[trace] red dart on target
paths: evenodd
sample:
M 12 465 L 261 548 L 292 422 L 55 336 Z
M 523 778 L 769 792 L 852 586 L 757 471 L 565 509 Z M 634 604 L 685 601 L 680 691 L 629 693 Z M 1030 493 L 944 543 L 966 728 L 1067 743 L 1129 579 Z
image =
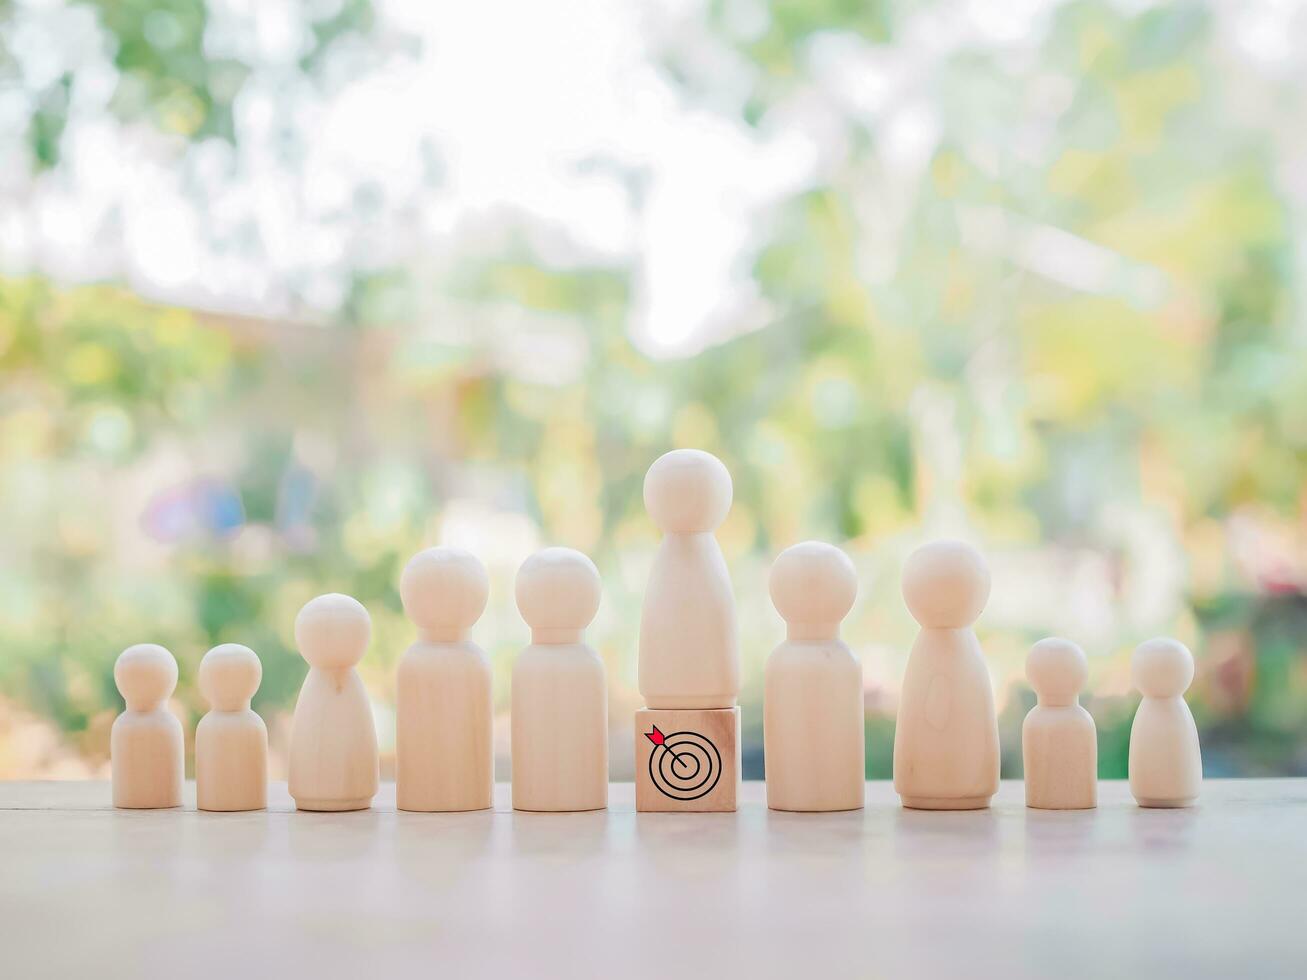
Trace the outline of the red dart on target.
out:
M 681 756 L 671 746 L 666 744 L 665 736 L 655 724 L 651 732 L 645 733 L 645 737 L 649 739 L 655 745 L 663 748 L 673 756 L 673 766 L 677 765 L 681 763 Z

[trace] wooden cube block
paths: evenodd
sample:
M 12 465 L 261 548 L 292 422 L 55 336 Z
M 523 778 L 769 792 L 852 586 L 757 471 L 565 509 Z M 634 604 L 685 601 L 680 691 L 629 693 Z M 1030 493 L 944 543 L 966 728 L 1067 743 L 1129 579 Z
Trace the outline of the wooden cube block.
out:
M 740 708 L 724 709 L 642 709 L 636 712 L 636 748 L 635 753 L 636 809 L 642 812 L 674 811 L 679 812 L 736 811 L 741 771 L 740 746 Z

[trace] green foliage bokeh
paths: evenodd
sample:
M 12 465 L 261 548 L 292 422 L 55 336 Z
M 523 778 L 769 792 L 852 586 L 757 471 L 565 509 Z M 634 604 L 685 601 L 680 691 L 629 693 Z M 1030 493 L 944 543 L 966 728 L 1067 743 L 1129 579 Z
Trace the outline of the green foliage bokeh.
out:
M 436 267 L 356 268 L 334 319 L 310 324 L 252 323 L 148 302 L 124 287 L 64 284 L 37 271 L 0 277 L 0 507 L 6 530 L 0 578 L 0 696 L 54 725 L 81 755 L 102 760 L 117 698 L 110 670 L 118 649 L 147 638 L 170 647 L 182 663 L 178 702 L 194 719 L 205 709 L 193 684 L 199 656 L 218 641 L 247 642 L 265 661 L 256 708 L 284 715 L 304 673 L 288 632 L 298 605 L 319 591 L 349 591 L 370 607 L 376 638 L 364 672 L 380 704 L 393 697 L 393 664 L 410 635 L 395 589 L 404 560 L 461 521 L 492 544 L 522 534 L 587 550 L 605 573 L 605 609 L 592 637 L 608 661 L 616 705 L 634 705 L 634 644 L 644 556 L 655 541 L 639 493 L 648 462 L 676 444 L 717 452 L 735 475 L 736 505 L 721 535 L 741 596 L 747 708 L 757 718 L 762 660 L 780 635 L 765 596 L 765 565 L 780 548 L 808 536 L 846 542 L 865 586 L 845 635 L 878 668 L 868 680 L 868 773 L 889 774 L 894 688 L 914 628 L 897 599 L 897 563 L 921 532 L 955 515 L 996 551 L 1038 556 L 1037 578 L 1089 555 L 1102 562 L 1116 609 L 1128 609 L 1164 551 L 1185 556 L 1177 600 L 1160 612 L 1120 613 L 1097 639 L 1087 703 L 1099 721 L 1101 774 L 1123 775 L 1130 718 L 1128 651 L 1150 631 L 1176 632 L 1196 649 L 1200 672 L 1192 697 L 1211 773 L 1307 773 L 1307 530 L 1307 361 L 1295 207 L 1282 182 L 1302 93 L 1275 89 L 1282 127 L 1254 124 L 1229 109 L 1249 81 L 1222 60 L 1211 6 L 1169 2 L 1134 12 L 1086 0 L 1055 5 L 1022 58 L 963 43 L 933 66 L 928 91 L 943 130 L 907 198 L 887 203 L 887 136 L 851 112 L 839 120 L 844 150 L 821 184 L 785 199 L 754 234 L 748 268 L 771 320 L 686 358 L 653 358 L 632 340 L 633 269 L 619 264 L 557 266 L 535 252 L 526 233 L 491 256 L 472 250 Z M 89 2 L 118 74 L 111 110 L 185 143 L 237 139 L 231 113 L 251 66 L 205 51 L 205 3 Z M 671 46 L 662 59 L 686 99 L 764 130 L 812 74 L 814 39 L 839 34 L 877 51 L 892 50 L 917 4 L 772 3 L 764 29 L 741 30 L 730 3 L 709 4 L 703 34 L 748 68 L 748 91 L 724 93 L 702 62 Z M 1033 700 L 1020 679 L 1023 650 L 1061 621 L 1045 608 L 980 623 L 1001 692 L 1005 775 L 1020 774 L 1019 722 Z M 31 173 L 58 169 L 74 76 L 66 71 L 26 96 Z M 369 5 L 323 4 L 295 70 L 318 80 L 335 44 L 379 47 Z M 507 566 L 498 568 L 483 635 L 504 693 L 514 649 L 522 640 Z M 147 505 L 169 486 L 186 486 L 219 517 L 162 536 L 150 531 Z M 581 352 L 575 370 L 548 384 L 513 363 L 556 349 Z M 524 354 L 484 325 L 504 308 L 522 312 Z M 462 329 L 421 330 L 435 297 Z M 906 215 L 891 241 L 874 222 L 891 204 Z M 749 775 L 762 772 L 757 723 L 745 751 Z M 1252 526 L 1261 550 L 1250 560 L 1239 542 Z

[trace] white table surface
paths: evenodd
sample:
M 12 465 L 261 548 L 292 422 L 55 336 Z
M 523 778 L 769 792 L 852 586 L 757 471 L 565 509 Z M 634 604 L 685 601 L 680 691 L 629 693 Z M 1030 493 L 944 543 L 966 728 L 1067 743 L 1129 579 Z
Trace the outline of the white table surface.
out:
M 869 783 L 865 811 L 807 816 L 767 811 L 763 784 L 747 783 L 736 814 L 634 814 L 632 785 L 614 784 L 608 812 L 554 815 L 514 813 L 501 785 L 495 810 L 466 814 L 397 814 L 392 785 L 383 786 L 372 811 L 340 814 L 296 813 L 282 783 L 272 786 L 270 812 L 211 814 L 193 810 L 193 785 L 182 811 L 117 811 L 105 783 L 0 783 L 0 976 L 13 979 L 50 976 L 195 977 L 293 976 L 332 977 L 790 977 L 1307 977 L 1307 780 L 1206 781 L 1199 806 L 1188 810 L 1140 810 L 1123 782 L 1102 783 L 1096 812 L 1027 811 L 1020 782 L 1005 782 L 991 810 L 963 813 L 903 811 L 888 782 Z

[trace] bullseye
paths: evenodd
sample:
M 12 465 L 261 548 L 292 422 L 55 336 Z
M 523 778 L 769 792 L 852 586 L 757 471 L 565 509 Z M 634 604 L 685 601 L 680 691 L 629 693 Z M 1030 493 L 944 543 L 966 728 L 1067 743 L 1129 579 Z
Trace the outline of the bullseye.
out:
M 685 801 L 699 799 L 712 791 L 720 777 L 722 766 L 720 753 L 711 740 L 696 732 L 678 732 L 665 735 L 655 726 L 646 736 L 656 747 L 650 757 L 649 766 L 650 778 L 659 791 L 669 798 Z

